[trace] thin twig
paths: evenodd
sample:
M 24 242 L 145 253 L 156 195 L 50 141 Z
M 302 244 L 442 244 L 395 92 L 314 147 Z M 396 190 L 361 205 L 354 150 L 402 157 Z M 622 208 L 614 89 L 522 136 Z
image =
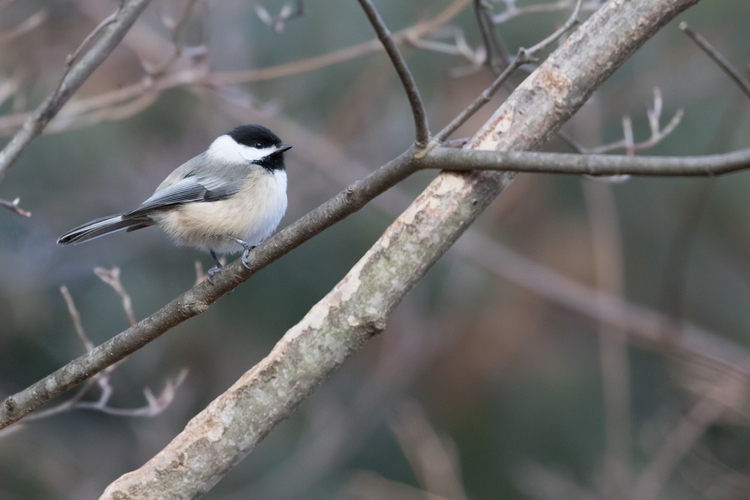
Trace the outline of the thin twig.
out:
M 19 215 L 27 217 L 31 217 L 31 212 L 27 211 L 19 207 L 20 198 L 17 198 L 11 202 L 11 201 L 0 199 L 0 207 L 6 208 Z
M 389 416 L 388 420 L 389 426 L 420 484 L 424 490 L 456 500 L 467 498 L 455 458 L 449 451 L 444 440 L 432 426 L 426 416 L 423 408 L 414 401 L 404 401 Z
M 581 8 L 582 0 L 577 0 L 573 12 L 564 24 L 557 30 L 549 36 L 527 50 L 527 55 L 533 55 L 547 47 L 550 44 L 558 40 L 569 30 L 575 25 L 579 23 L 578 16 Z
M 110 270 L 102 267 L 95 267 L 94 272 L 100 279 L 113 288 L 120 297 L 121 297 L 123 309 L 127 315 L 130 325 L 133 326 L 136 322 L 135 315 L 132 306 L 132 301 L 121 282 L 120 277 L 120 270 L 118 267 L 114 267 Z
M 28 416 L 26 420 L 38 420 L 76 409 L 96 410 L 110 415 L 134 417 L 151 417 L 162 413 L 173 401 L 176 389 L 181 385 L 188 373 L 188 369 L 183 369 L 174 381 L 167 379 L 165 389 L 157 399 L 147 386 L 144 390 L 144 394 L 148 402 L 148 406 L 132 409 L 113 408 L 107 405 L 114 391 L 110 383 L 110 376 L 126 359 L 122 359 L 86 380 L 73 397 L 60 404 Z M 111 270 L 96 268 L 95 273 L 121 296 L 124 309 L 132 325 L 135 321 L 130 298 L 122 285 L 119 276 L 119 267 Z M 60 290 L 65 300 L 76 331 L 87 352 L 91 352 L 95 347 L 86 335 L 81 322 L 80 314 L 67 288 L 64 284 Z M 81 401 L 96 384 L 101 388 L 101 396 L 95 401 Z M 21 424 L 17 423 L 9 428 L 20 428 Z M 0 438 L 7 436 L 4 432 L 0 431 Z
M 148 76 L 147 82 L 152 87 L 154 86 L 151 80 L 164 74 L 167 69 L 174 63 L 181 58 L 184 52 L 184 47 L 180 41 L 180 37 L 198 0 L 188 0 L 183 7 L 177 20 L 176 21 L 166 18 L 162 19 L 163 24 L 170 30 L 172 43 L 172 54 L 160 63 L 152 64 L 142 59 L 141 64 Z M 158 92 L 155 92 L 154 99 L 158 96 Z
M 303 0 L 296 0 L 296 9 L 292 11 L 292 6 L 290 3 L 286 3 L 282 8 L 280 12 L 277 16 L 271 16 L 265 8 L 260 5 L 256 5 L 255 9 L 256 13 L 263 23 L 271 27 L 276 33 L 283 31 L 286 22 L 297 17 L 301 17 L 305 15 Z
M 635 155 L 634 139 L 631 116 L 625 114 L 622 119 L 623 132 L 624 138 L 626 155 L 631 156 Z
M 605 446 L 603 464 L 605 494 L 607 498 L 622 498 L 629 484 L 629 474 L 632 423 L 630 417 L 630 375 L 628 354 L 627 331 L 600 320 L 598 327 L 599 333 L 599 356 L 602 384 L 605 420 Z M 597 290 L 620 300 L 624 287 L 622 245 L 622 239 L 617 206 L 612 185 L 583 181 L 583 191 L 592 242 L 594 272 Z M 626 317 L 624 307 L 613 311 L 621 322 Z
M 438 146 L 485 105 L 489 102 L 496 92 L 501 88 L 514 72 L 524 64 L 532 61 L 535 53 L 542 50 L 548 45 L 561 37 L 576 23 L 582 0 L 577 0 L 573 13 L 562 27 L 546 38 L 529 49 L 520 48 L 515 59 L 482 94 L 437 134 L 433 138 L 423 151 L 418 153 L 418 156 L 423 156 L 433 148 Z
M 466 108 L 445 127 L 432 138 L 430 142 L 424 150 L 417 153 L 418 157 L 426 155 L 429 151 L 443 143 L 447 138 L 451 134 L 472 117 L 478 111 L 491 100 L 494 95 L 504 84 L 517 69 L 530 60 L 526 58 L 525 52 L 521 49 L 513 62 L 508 66 L 505 69 L 490 86 L 486 89 Z
M 369 471 L 362 470 L 351 473 L 346 482 L 341 489 L 342 498 L 361 500 L 377 500 L 388 499 L 411 500 L 456 500 L 450 497 L 447 497 L 409 485 L 405 483 L 388 479 L 376 473 Z
M 472 49 L 466 40 L 463 30 L 458 27 L 449 26 L 440 31 L 440 36 L 444 37 L 453 36 L 453 44 L 432 40 L 428 40 L 414 34 L 410 34 L 405 38 L 410 44 L 418 48 L 429 50 L 452 55 L 459 55 L 469 60 L 472 68 L 478 69 L 486 62 L 487 58 L 486 52 L 482 47 L 476 50 Z
M 0 33 L 0 44 L 3 44 L 31 31 L 42 24 L 47 19 L 48 15 L 47 10 L 41 10 L 30 17 L 11 30 Z
M 140 14 L 148 4 L 150 0 L 128 0 L 118 11 L 117 19 L 110 23 L 104 28 L 104 33 L 94 45 L 75 65 L 70 66 L 73 60 L 69 58 L 59 85 L 37 108 L 26 120 L 22 127 L 0 153 L 0 181 L 8 169 L 18 158 L 22 152 L 31 141 L 38 136 L 63 105 L 112 51 L 119 43 Z M 97 27 L 95 33 L 101 28 Z
M 514 172 L 549 173 L 600 176 L 625 175 L 660 177 L 710 177 L 750 169 L 750 148 L 723 154 L 688 157 L 603 155 L 583 155 L 563 153 L 523 152 L 500 152 L 436 147 L 420 161 L 419 167 L 429 169 L 438 168 L 457 171 L 484 170 L 501 170 Z
M 15 94 L 20 87 L 22 80 L 20 71 L 18 71 L 10 78 L 3 81 L 0 85 L 0 106 L 9 98 Z
M 570 146 L 575 151 L 581 154 L 600 154 L 620 149 L 632 150 L 633 152 L 651 148 L 663 140 L 673 132 L 679 124 L 684 114 L 684 110 L 681 108 L 677 110 L 675 114 L 666 126 L 662 129 L 660 126 L 660 121 L 663 108 L 661 92 L 659 88 L 655 87 L 652 107 L 647 109 L 647 117 L 651 133 L 649 138 L 641 142 L 635 143 L 632 137 L 629 140 L 625 138 L 614 142 L 590 148 L 586 148 L 562 131 L 558 131 L 558 136 Z M 632 126 L 629 133 L 632 135 Z
M 389 55 L 403 85 L 411 107 L 416 129 L 416 143 L 419 148 L 426 146 L 430 138 L 429 128 L 425 108 L 415 82 L 401 53 L 390 32 L 370 0 L 358 0 L 375 30 L 380 41 Z
M 94 38 L 98 36 L 103 30 L 116 21 L 121 12 L 123 5 L 121 4 L 116 11 L 102 21 L 90 32 L 73 53 L 68 55 L 66 62 L 67 69 L 71 68 L 73 64 L 79 57 L 82 52 Z M 61 80 L 63 81 L 67 73 L 63 73 Z
M 687 22 L 680 22 L 679 28 L 688 36 L 737 84 L 737 85 L 750 99 L 750 82 L 742 76 L 740 72 L 717 50 L 703 37 L 698 33 L 688 27 Z
M 722 398 L 724 392 L 733 396 L 735 400 L 740 399 L 743 392 L 743 383 L 727 377 L 716 385 L 695 404 L 689 413 L 682 418 L 678 424 L 666 438 L 653 458 L 642 473 L 628 496 L 626 500 L 656 500 L 678 463 L 703 435 L 709 426 L 723 415 L 728 409 Z
M 103 398 L 97 401 L 83 401 L 76 404 L 74 408 L 79 409 L 95 410 L 109 415 L 129 417 L 152 417 L 160 414 L 173 403 L 176 391 L 185 379 L 188 373 L 188 369 L 183 369 L 174 380 L 167 379 L 164 390 L 157 398 L 147 386 L 144 390 L 144 395 L 148 403 L 147 406 L 136 408 L 114 408 L 107 405 L 107 400 Z
M 59 289 L 66 302 L 68 310 L 74 325 L 74 327 L 79 338 L 84 345 L 86 351 L 90 351 L 94 349 L 94 345 L 86 335 L 81 323 L 80 314 L 75 306 L 73 299 L 66 286 L 64 285 Z
M 193 67 L 177 72 L 159 76 L 158 67 L 149 69 L 149 72 L 157 72 L 157 78 L 146 78 L 138 82 L 90 97 L 69 102 L 45 130 L 46 133 L 54 133 L 92 125 L 104 120 L 116 120 L 128 117 L 144 109 L 157 98 L 160 92 L 173 88 L 191 85 L 218 86 L 231 85 L 274 79 L 324 68 L 383 50 L 383 44 L 377 38 L 373 40 L 318 56 L 266 68 L 216 73 L 209 73 L 207 67 Z M 445 24 L 458 14 L 472 0 L 456 0 L 436 17 L 400 31 L 392 36 L 396 41 L 417 39 Z M 0 136 L 9 134 L 29 119 L 32 113 L 18 113 L 0 117 Z M 121 107 L 115 107 L 118 103 L 129 102 Z M 82 116 L 92 112 L 97 114 Z
M 484 45 L 486 58 L 485 61 L 495 74 L 500 74 L 504 68 L 509 62 L 509 55 L 498 38 L 489 8 L 485 0 L 474 0 L 474 6 L 475 14 Z
M 553 12 L 570 8 L 574 0 L 559 0 L 561 1 L 550 3 L 542 3 L 519 7 L 510 8 L 503 12 L 492 17 L 494 24 L 502 24 L 518 16 L 548 12 Z M 582 9 L 596 11 L 601 5 L 601 1 L 593 0 L 582 6 Z

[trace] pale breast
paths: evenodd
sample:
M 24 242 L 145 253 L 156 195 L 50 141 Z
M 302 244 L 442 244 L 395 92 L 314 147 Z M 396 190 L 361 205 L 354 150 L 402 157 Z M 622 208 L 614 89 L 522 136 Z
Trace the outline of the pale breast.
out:
M 286 193 L 287 181 L 286 172 L 282 170 L 271 172 L 259 168 L 257 172 L 253 172 L 244 182 L 240 191 L 226 200 L 190 203 L 178 206 L 155 217 L 160 226 L 180 245 L 194 246 L 206 251 L 211 250 L 221 253 L 232 253 L 242 250 L 241 246 L 226 236 L 240 239 L 251 245 L 256 245 L 272 234 L 281 220 L 287 208 L 287 198 Z

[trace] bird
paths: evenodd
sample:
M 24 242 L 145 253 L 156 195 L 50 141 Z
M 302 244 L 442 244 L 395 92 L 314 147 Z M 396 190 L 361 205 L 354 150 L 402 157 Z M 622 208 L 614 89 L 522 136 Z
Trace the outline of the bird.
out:
M 291 148 L 269 129 L 261 125 L 253 124 L 239 126 L 215 139 L 205 151 L 176 168 L 139 207 L 129 212 L 98 218 L 71 230 L 59 237 L 57 243 L 62 245 L 77 244 L 111 233 L 123 230 L 129 232 L 155 225 L 161 227 L 177 246 L 191 246 L 210 253 L 217 265 L 208 272 L 208 281 L 213 283 L 212 278 L 223 266 L 217 254 L 228 254 L 244 251 L 241 260 L 242 264 L 249 269 L 247 258 L 251 250 L 273 233 L 279 224 L 287 208 L 287 178 L 284 155 Z

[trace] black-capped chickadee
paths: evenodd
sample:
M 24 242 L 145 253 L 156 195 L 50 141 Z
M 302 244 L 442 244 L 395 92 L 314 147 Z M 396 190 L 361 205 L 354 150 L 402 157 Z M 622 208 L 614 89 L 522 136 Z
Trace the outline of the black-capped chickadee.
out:
M 188 161 L 176 169 L 159 185 L 154 194 L 133 211 L 93 220 L 62 235 L 57 242 L 62 245 L 79 243 L 124 229 L 128 232 L 157 224 L 179 245 L 192 246 L 211 253 L 218 267 L 209 270 L 209 280 L 217 270 L 223 267 L 216 253 L 233 253 L 243 250 L 242 262 L 247 267 L 246 259 L 249 251 L 273 233 L 287 209 L 287 179 L 283 153 L 290 149 L 271 130 L 259 125 L 244 125 L 218 137 L 205 152 Z

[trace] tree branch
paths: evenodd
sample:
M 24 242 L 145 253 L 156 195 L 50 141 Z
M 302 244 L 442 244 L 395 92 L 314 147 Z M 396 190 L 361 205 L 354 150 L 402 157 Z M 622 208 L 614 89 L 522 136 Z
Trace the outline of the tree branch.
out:
M 564 153 L 520 152 L 501 152 L 472 150 L 438 147 L 431 151 L 420 164 L 420 168 L 460 171 L 483 170 L 495 170 L 512 172 L 549 173 L 600 176 L 626 175 L 669 177 L 709 177 L 736 172 L 750 168 L 750 148 L 722 154 L 687 157 L 604 155 L 583 155 Z
M 480 109 L 489 102 L 496 92 L 501 88 L 514 72 L 524 64 L 532 61 L 535 54 L 563 36 L 574 24 L 578 22 L 577 17 L 583 0 L 577 0 L 572 14 L 563 26 L 549 36 L 533 46 L 529 49 L 520 48 L 514 61 L 509 65 L 505 69 L 492 84 L 463 111 L 438 133 L 430 142 L 425 149 L 427 151 L 440 144 L 476 113 Z M 420 152 L 419 156 L 425 153 Z
M 208 490 L 298 405 L 336 368 L 368 339 L 382 330 L 390 313 L 407 292 L 513 178 L 506 174 L 476 172 L 468 174 L 442 173 L 389 228 L 339 284 L 281 339 L 269 356 L 240 378 L 231 388 L 200 413 L 172 443 L 140 469 L 120 478 L 108 487 L 102 498 L 130 499 L 165 496 L 191 498 Z M 473 140 L 471 145 L 488 149 L 527 149 L 537 147 L 580 107 L 597 86 L 664 24 L 698 0 L 634 0 L 627 2 L 610 2 L 596 13 L 537 69 L 511 96 Z M 253 270 L 271 245 L 281 245 L 290 233 L 285 230 L 251 253 Z M 243 271 L 237 260 L 220 273 L 215 292 L 230 286 L 229 280 Z M 403 161 L 403 155 L 388 165 Z M 351 196 L 361 195 L 352 189 Z
M 162 91 L 190 85 L 209 86 L 222 86 L 268 80 L 315 70 L 347 61 L 383 50 L 383 44 L 375 37 L 370 41 L 309 58 L 264 68 L 237 71 L 209 73 L 206 66 L 192 67 L 156 77 L 140 79 L 141 81 L 93 96 L 69 102 L 45 130 L 47 134 L 93 125 L 104 120 L 118 120 L 135 114 L 153 103 Z M 439 28 L 456 16 L 471 0 L 455 0 L 433 19 L 422 21 L 392 35 L 396 42 L 418 38 Z M 18 113 L 0 117 L 0 135 L 8 135 L 30 117 L 31 113 Z
M 679 28 L 690 38 L 731 78 L 748 98 L 750 98 L 750 82 L 717 50 L 701 35 L 688 27 L 687 22 L 681 22 Z
M 151 0 L 127 0 L 112 17 L 105 20 L 107 25 L 101 24 L 91 33 L 94 34 L 103 31 L 101 37 L 94 45 L 77 63 L 73 65 L 74 56 L 69 58 L 58 86 L 37 108 L 25 121 L 22 127 L 0 153 L 0 180 L 30 142 L 37 137 L 65 103 L 80 87 L 93 72 L 106 58 L 120 42 L 137 18 Z M 75 53 L 77 55 L 90 39 L 90 34 Z
M 27 217 L 31 217 L 31 212 L 27 211 L 23 209 L 19 206 L 20 198 L 15 198 L 12 202 L 4 199 L 0 199 L 0 206 L 9 210 L 19 215 Z
M 358 0 L 375 30 L 379 39 L 392 61 L 406 92 L 412 111 L 415 123 L 416 133 L 416 143 L 418 147 L 426 146 L 430 138 L 429 128 L 425 109 L 416 84 L 401 53 L 392 36 L 379 14 L 370 0 Z

